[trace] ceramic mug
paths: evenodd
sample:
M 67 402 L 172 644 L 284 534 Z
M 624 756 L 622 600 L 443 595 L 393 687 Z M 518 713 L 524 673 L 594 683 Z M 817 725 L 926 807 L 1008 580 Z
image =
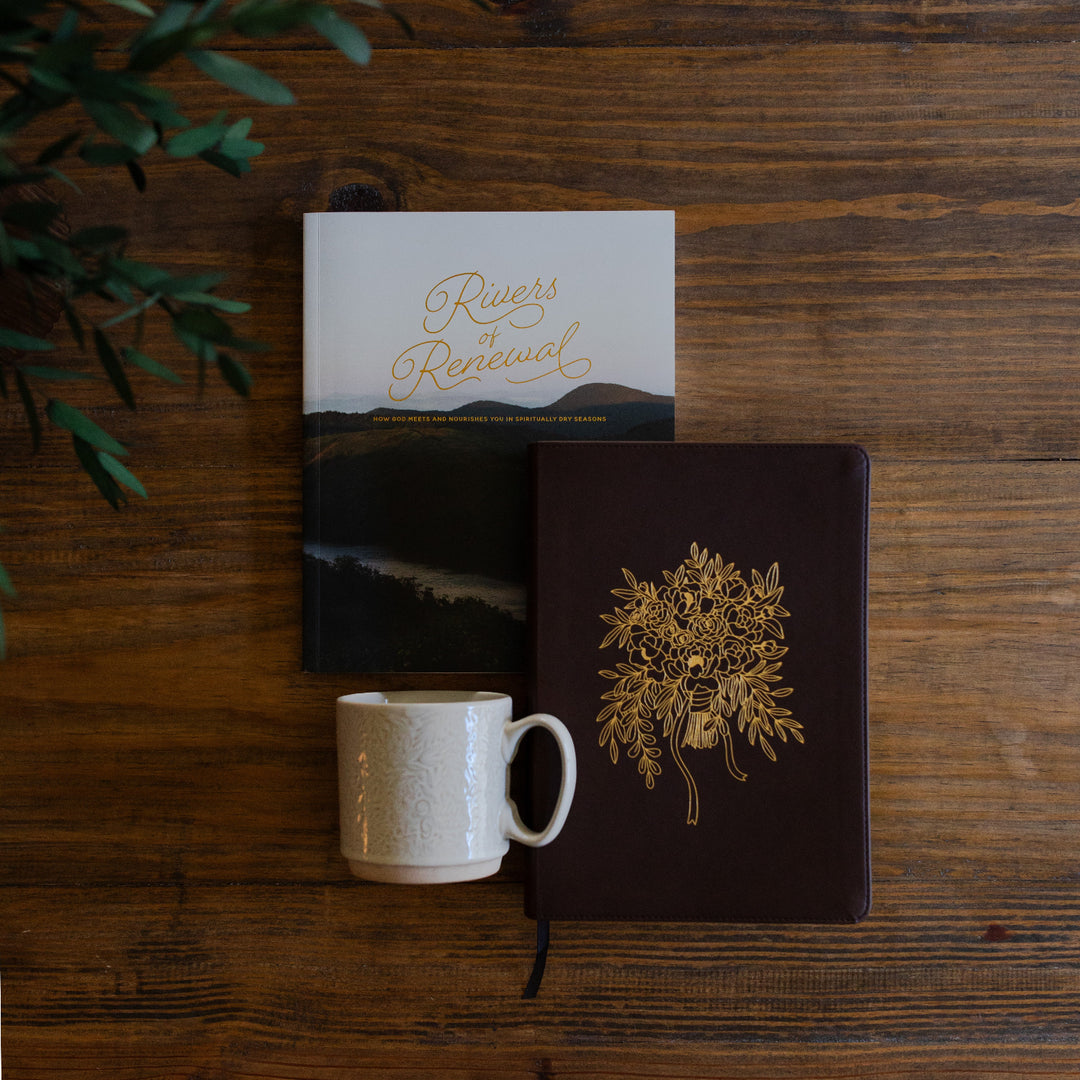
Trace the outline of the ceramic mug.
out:
M 576 761 L 571 736 L 560 720 L 546 714 L 535 714 L 514 722 L 510 696 L 491 692 L 405 691 L 349 694 L 337 700 L 337 716 L 341 849 L 354 875 L 373 881 L 427 883 L 474 880 L 496 873 L 512 839 L 530 846 L 541 846 L 556 838 L 567 817 L 576 782 Z M 552 817 L 540 832 L 525 827 L 509 794 L 509 765 L 525 732 L 535 727 L 546 729 L 557 740 L 562 760 L 562 784 Z

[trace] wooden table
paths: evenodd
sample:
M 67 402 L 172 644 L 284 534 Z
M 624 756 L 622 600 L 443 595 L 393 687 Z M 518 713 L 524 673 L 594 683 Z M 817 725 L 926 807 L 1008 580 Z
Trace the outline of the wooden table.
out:
M 300 102 L 285 111 L 229 100 L 269 148 L 243 181 L 157 158 L 145 196 L 84 174 L 75 219 L 128 221 L 144 256 L 178 269 L 229 271 L 231 292 L 255 304 L 242 329 L 277 346 L 255 361 L 253 398 L 138 382 L 140 411 L 96 410 L 128 442 L 151 499 L 116 514 L 95 497 L 57 432 L 31 457 L 16 403 L 4 406 L 2 559 L 21 593 L 6 606 L 10 657 L 0 670 L 0 960 L 5 1080 L 414 1077 L 1026 1077 L 1080 1076 L 1080 375 L 1080 14 L 1065 0 L 732 5 L 693 0 L 525 0 L 485 13 L 466 0 L 407 0 L 415 41 L 383 15 L 364 16 L 377 52 L 360 70 L 306 36 L 267 45 L 255 60 L 294 87 Z M 347 690 L 454 680 L 304 675 L 300 669 L 301 216 L 346 181 L 375 184 L 396 210 L 675 209 L 677 234 L 677 437 L 686 440 L 856 440 L 873 455 L 870 658 L 874 911 L 861 926 L 560 925 L 539 998 L 523 1002 L 535 928 L 523 915 L 519 862 L 483 884 L 410 889 L 355 881 L 337 851 L 333 698 Z M 205 110 L 220 100 L 179 66 L 170 79 Z M 456 682 L 523 694 L 522 679 L 485 676 Z M 161 328 L 147 349 L 181 360 Z

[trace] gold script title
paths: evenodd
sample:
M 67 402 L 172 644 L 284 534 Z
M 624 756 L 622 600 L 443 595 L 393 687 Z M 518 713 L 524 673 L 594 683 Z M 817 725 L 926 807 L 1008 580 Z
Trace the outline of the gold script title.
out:
M 558 296 L 557 277 L 545 284 L 538 277 L 533 284 L 507 285 L 490 283 L 477 271 L 465 271 L 440 280 L 426 293 L 423 329 L 427 337 L 402 351 L 392 363 L 389 396 L 394 401 L 406 401 L 419 389 L 447 391 L 482 378 L 483 373 L 502 372 L 507 383 L 522 385 L 555 375 L 577 380 L 591 371 L 591 359 L 574 355 L 568 348 L 581 325 L 575 320 L 556 338 L 542 328 L 550 303 Z M 469 340 L 470 344 L 463 348 L 447 339 Z M 531 342 L 520 340 L 528 330 L 534 332 Z M 474 348 L 470 343 L 477 328 L 481 330 Z

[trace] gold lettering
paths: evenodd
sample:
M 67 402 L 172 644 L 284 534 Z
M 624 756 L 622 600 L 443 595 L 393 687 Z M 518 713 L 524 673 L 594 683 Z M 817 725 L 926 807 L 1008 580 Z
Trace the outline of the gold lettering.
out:
M 445 312 L 449 303 L 449 312 L 441 323 L 434 325 L 437 321 L 427 317 L 422 321 L 426 332 L 436 334 L 443 332 L 450 323 L 460 306 L 465 307 L 476 299 L 483 290 L 485 282 L 482 276 L 474 271 L 452 275 L 437 283 L 429 292 L 425 300 L 426 310 L 434 315 Z M 451 301 L 451 291 L 457 288 L 457 298 Z
M 554 361 L 554 366 L 528 378 L 514 379 L 507 377 L 507 381 L 516 385 L 520 385 L 537 381 L 557 372 L 569 379 L 580 379 L 591 370 L 591 360 L 586 357 L 579 357 L 573 360 L 564 361 L 563 352 L 575 335 L 580 326 L 580 322 L 574 322 L 568 327 L 557 348 L 553 342 L 545 343 L 534 358 L 528 355 L 521 359 L 532 359 L 538 362 Z
M 475 270 L 452 275 L 439 282 L 428 292 L 424 305 L 429 314 L 423 321 L 424 331 L 430 334 L 442 334 L 460 312 L 475 325 L 486 327 L 503 319 L 516 329 L 529 329 L 544 319 L 545 311 L 543 305 L 537 302 L 521 302 L 531 295 L 539 299 L 554 298 L 555 278 L 545 294 L 538 278 L 535 286 L 522 286 L 515 290 L 509 285 L 502 287 L 489 286 L 485 278 Z M 508 303 L 513 306 L 508 310 L 498 310 L 494 317 L 487 317 L 487 312 L 505 308 Z M 523 289 L 524 293 L 520 300 L 516 299 Z
M 393 381 L 388 390 L 389 397 L 395 401 L 404 401 L 411 397 L 427 376 L 434 388 L 443 391 L 452 389 L 467 381 L 479 381 L 479 376 L 473 375 L 461 379 L 447 371 L 444 376 L 451 380 L 444 385 L 438 377 L 451 361 L 451 347 L 443 340 L 430 340 L 418 343 L 403 351 L 394 361 L 391 371 Z M 428 347 L 427 355 L 422 361 L 418 361 L 415 354 Z M 403 394 L 395 391 L 407 390 Z
M 402 351 L 391 364 L 390 400 L 405 402 L 418 390 L 449 391 L 467 382 L 480 381 L 480 373 L 503 371 L 506 382 L 521 386 L 556 374 L 575 381 L 589 373 L 593 364 L 588 357 L 571 357 L 569 347 L 581 324 L 572 322 L 557 344 L 553 339 L 540 344 L 508 345 L 495 343 L 507 326 L 519 331 L 537 327 L 545 317 L 545 303 L 558 296 L 557 277 L 546 283 L 538 276 L 532 284 L 497 283 L 488 281 L 479 271 L 471 270 L 448 275 L 431 288 L 425 299 L 426 314 L 421 323 L 429 337 Z M 454 355 L 460 344 L 445 340 L 445 332 L 457 320 L 467 332 L 469 324 L 486 328 L 476 344 L 490 351 L 469 355 Z M 512 379 L 511 368 L 521 376 Z

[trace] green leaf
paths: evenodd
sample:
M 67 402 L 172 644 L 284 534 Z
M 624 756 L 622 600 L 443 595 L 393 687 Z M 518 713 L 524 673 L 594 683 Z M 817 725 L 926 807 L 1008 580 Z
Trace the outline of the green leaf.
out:
M 369 62 L 371 55 L 371 47 L 365 35 L 351 23 L 337 15 L 335 11 L 328 7 L 318 7 L 312 13 L 309 19 L 312 26 L 346 56 L 357 64 L 364 65 Z
M 232 140 L 245 141 L 253 125 L 253 120 L 249 116 L 236 121 L 229 127 L 226 138 Z
M 0 592 L 11 598 L 15 597 L 17 593 L 5 568 L 0 563 Z
M 198 383 L 201 391 L 204 385 L 205 367 L 208 362 L 216 358 L 216 349 L 212 343 L 186 331 L 179 327 L 174 320 L 173 327 L 178 339 L 197 357 L 199 364 L 199 376 Z
M 163 294 L 178 297 L 180 293 L 192 291 L 204 291 L 215 287 L 226 280 L 227 274 L 216 272 L 172 278 L 158 284 L 154 287 Z
M 217 10 L 221 5 L 224 0 L 206 0 L 201 5 L 199 10 L 192 22 L 199 23 L 207 21 Z
M 10 267 L 15 266 L 18 258 L 15 247 L 7 231 L 2 222 L 0 222 L 0 265 Z
M 120 360 L 108 336 L 96 326 L 93 330 L 93 338 L 99 359 L 111 383 L 126 406 L 131 410 L 135 410 L 135 402 L 133 392 L 126 373 Z
M 41 36 L 41 30 L 37 27 L 29 24 L 19 29 L 9 29 L 0 36 L 0 50 L 12 54 L 11 59 L 21 60 L 32 55 L 32 51 L 23 47 L 28 44 L 39 40 Z M 10 3 L 2 6 L 10 8 Z M 22 5 L 25 14 L 26 4 Z
M 256 68 L 225 54 L 206 50 L 190 49 L 186 54 L 191 61 L 208 76 L 239 92 L 271 105 L 286 105 L 294 103 L 294 97 L 290 90 L 275 79 Z
M 161 286 L 170 280 L 169 275 L 159 268 L 153 265 L 126 258 L 115 258 L 110 261 L 111 268 L 121 275 L 128 281 L 144 292 L 148 293 L 160 291 Z
M 54 38 L 57 41 L 66 41 L 70 39 L 77 33 L 79 13 L 78 8 L 81 6 L 76 2 L 64 12 Z
M 138 40 L 140 44 L 165 37 L 183 28 L 187 23 L 192 14 L 195 5 L 189 0 L 174 0 L 165 5 L 155 16 L 153 20 L 143 31 Z
M 146 490 L 139 480 L 121 463 L 110 455 L 102 451 L 98 451 L 97 456 L 100 463 L 107 472 L 116 480 L 123 484 L 144 499 L 148 497 Z
M 38 155 L 35 164 L 39 166 L 48 165 L 62 157 L 81 136 L 80 132 L 74 131 L 54 142 Z
M 46 171 L 47 177 L 55 179 L 61 182 L 73 190 L 77 194 L 81 195 L 82 191 L 66 174 L 55 168 L 50 167 Z
M 48 351 L 55 348 L 53 343 L 40 338 L 24 334 L 4 326 L 0 326 L 0 347 L 12 348 L 22 351 Z
M 245 172 L 252 170 L 250 165 L 245 159 L 237 160 L 212 149 L 201 152 L 198 156 L 203 160 L 239 179 Z
M 176 109 L 175 104 L 171 99 L 162 101 L 140 99 L 138 107 L 143 116 L 148 120 L 163 129 L 174 128 L 186 128 L 190 125 L 190 121 Z
M 90 283 L 90 291 L 101 298 L 110 302 L 118 301 L 131 305 L 136 305 L 136 298 L 125 279 L 107 269 L 99 281 Z M 111 321 L 122 321 L 130 315 L 125 313 L 116 319 Z
M 242 364 L 227 355 L 219 353 L 217 359 L 219 369 L 226 383 L 237 393 L 245 397 L 249 396 L 253 380 L 250 374 Z
M 78 156 L 88 164 L 100 166 L 109 166 L 130 163 L 139 153 L 129 146 L 112 144 L 96 144 L 88 141 L 79 149 Z
M 212 122 L 212 123 L 180 132 L 168 141 L 166 148 L 167 153 L 172 156 L 181 158 L 195 156 L 206 150 L 216 146 L 225 136 L 227 129 L 223 123 Z
M 227 323 L 215 313 L 204 308 L 187 308 L 179 314 L 174 316 L 173 323 L 174 330 L 187 347 L 198 355 L 212 359 L 211 350 L 205 349 L 206 344 L 244 351 L 255 352 L 265 351 L 270 347 L 266 344 L 237 337 Z
M 257 353 L 267 352 L 271 350 L 273 346 L 268 343 L 234 337 L 231 341 L 227 343 L 230 347 L 241 351 Z
M 34 67 L 29 74 L 34 82 L 67 97 L 76 94 L 76 87 L 66 78 L 56 71 L 41 67 Z
M 132 48 L 128 63 L 128 70 L 147 72 L 158 68 L 182 53 L 198 47 L 212 39 L 216 32 L 212 26 L 182 25 L 163 33 L 155 31 L 156 20 Z M 172 12 L 169 21 L 171 25 L 182 12 L 185 19 L 192 9 L 192 4 L 169 4 L 158 19 Z
M 134 13 L 149 18 L 154 18 L 155 12 L 144 4 L 139 0 L 106 0 L 106 2 Z
M 99 324 L 99 329 L 105 330 L 129 319 L 143 315 L 145 311 L 160 300 L 161 294 L 155 292 L 146 297 L 143 301 Z M 133 298 L 124 297 L 130 303 Z
M 147 182 L 145 172 L 137 162 L 133 160 L 129 160 L 124 163 L 128 171 L 137 190 L 141 193 L 146 190 Z
M 32 445 L 35 452 L 40 448 L 41 436 L 41 424 L 36 405 L 31 391 L 22 371 L 17 367 L 15 371 L 16 383 L 28 424 L 30 428 Z
M 196 292 L 172 293 L 174 299 L 187 303 L 204 305 L 231 314 L 242 314 L 251 310 L 251 305 L 243 302 L 230 300 L 218 297 L 208 293 Z
M 114 478 L 103 464 L 98 453 L 92 445 L 74 434 L 73 443 L 75 452 L 84 470 L 93 481 L 101 494 L 118 511 L 128 500 Z
M 234 340 L 232 330 L 225 321 L 210 311 L 189 307 L 174 318 L 174 326 L 179 330 L 189 335 L 222 345 L 231 345 Z
M 80 410 L 57 399 L 51 399 L 46 405 L 46 413 L 51 422 L 58 427 L 70 431 L 73 435 L 97 448 L 118 456 L 127 456 L 128 452 L 120 443 L 91 420 Z
M 36 234 L 36 243 L 25 247 L 16 241 L 16 248 L 20 254 L 31 260 L 46 260 L 54 264 L 59 271 L 77 281 L 84 278 L 84 267 L 65 242 L 46 234 Z M 56 277 L 61 275 L 46 268 L 47 276 Z
M 132 348 L 128 347 L 121 350 L 125 361 L 165 381 L 178 385 L 182 385 L 184 380 L 169 368 L 150 357 Z
M 236 122 L 230 127 L 221 143 L 221 149 L 222 153 L 235 159 L 244 159 L 261 154 L 265 149 L 265 144 L 246 138 L 252 126 L 252 118 L 245 118 Z
M 310 9 L 313 5 L 305 0 L 292 0 L 292 2 L 278 2 L 262 0 L 250 0 L 236 5 L 228 17 L 233 29 L 248 37 L 272 37 L 296 28 L 308 20 Z
M 91 99 L 84 97 L 82 101 L 83 107 L 101 130 L 114 138 L 123 145 L 132 149 L 138 155 L 147 153 L 157 142 L 157 133 L 153 127 L 143 122 L 125 106 L 111 102 Z
M 80 350 L 85 350 L 85 338 L 80 318 L 78 314 L 66 298 L 62 298 L 63 311 L 70 330 Z
M 49 381 L 61 381 L 92 380 L 94 377 L 87 373 L 68 369 L 61 369 L 44 366 L 20 365 L 19 370 L 31 377 Z

